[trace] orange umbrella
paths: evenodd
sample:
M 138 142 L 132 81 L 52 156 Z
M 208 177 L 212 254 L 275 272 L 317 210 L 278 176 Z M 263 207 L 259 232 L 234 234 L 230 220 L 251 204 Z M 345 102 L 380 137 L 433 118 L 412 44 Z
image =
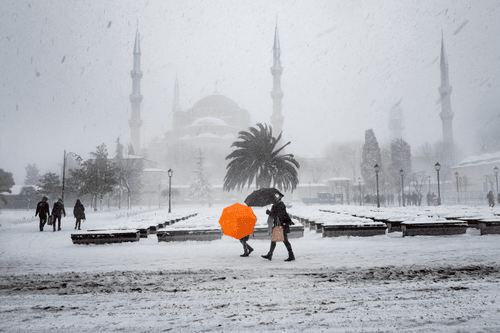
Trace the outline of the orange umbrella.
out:
M 223 233 L 228 236 L 232 237 L 236 239 L 240 239 L 248 235 L 252 234 L 257 220 L 257 218 L 253 212 L 252 208 L 248 206 L 237 203 L 234 204 L 224 209 L 221 216 L 219 220 Z

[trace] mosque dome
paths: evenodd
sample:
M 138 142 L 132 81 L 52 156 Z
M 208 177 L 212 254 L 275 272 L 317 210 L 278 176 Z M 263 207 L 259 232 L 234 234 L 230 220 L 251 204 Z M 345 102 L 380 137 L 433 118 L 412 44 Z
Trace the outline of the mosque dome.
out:
M 236 102 L 235 102 L 231 99 L 223 95 L 215 94 L 204 97 L 194 104 L 193 109 L 204 108 L 223 108 L 236 109 L 240 109 Z
M 200 118 L 194 121 L 193 126 L 213 125 L 220 126 L 228 126 L 228 124 L 223 120 L 219 118 L 213 117 L 202 117 L 204 118 Z

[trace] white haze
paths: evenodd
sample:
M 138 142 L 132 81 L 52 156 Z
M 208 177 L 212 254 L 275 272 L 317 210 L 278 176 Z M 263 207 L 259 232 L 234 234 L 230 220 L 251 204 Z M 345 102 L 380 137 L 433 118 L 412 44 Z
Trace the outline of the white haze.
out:
M 271 88 L 272 49 L 276 17 L 278 22 L 284 71 L 282 76 L 284 133 L 291 142 L 290 151 L 300 156 L 319 156 L 325 144 L 334 141 L 364 139 L 364 131 L 372 127 L 380 143 L 388 142 L 388 118 L 390 107 L 400 100 L 405 120 L 404 137 L 414 149 L 426 141 L 435 142 L 442 138 L 438 87 L 440 83 L 439 60 L 442 30 L 449 64 L 454 132 L 455 139 L 465 154 L 471 154 L 476 132 L 499 114 L 500 96 L 500 34 L 500 1 L 306 1 L 152 0 L 147 2 L 129 1 L 2 1 L 0 16 L 0 168 L 13 173 L 17 185 L 24 181 L 25 165 L 36 162 L 42 173 L 61 170 L 64 149 L 87 157 L 103 141 L 112 155 L 117 137 L 124 143 L 129 141 L 132 54 L 137 22 L 141 36 L 142 95 L 141 116 L 144 122 L 141 132 L 141 144 L 145 144 L 171 127 L 171 115 L 175 76 L 179 79 L 181 107 L 188 110 L 199 99 L 217 90 L 250 112 L 252 124 L 269 121 L 272 111 Z

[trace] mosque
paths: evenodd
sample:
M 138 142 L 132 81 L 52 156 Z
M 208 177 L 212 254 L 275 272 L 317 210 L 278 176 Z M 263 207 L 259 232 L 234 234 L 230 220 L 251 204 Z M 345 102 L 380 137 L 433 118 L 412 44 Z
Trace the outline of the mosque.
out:
M 186 110 L 181 109 L 179 101 L 179 85 L 176 77 L 174 91 L 174 101 L 172 109 L 172 129 L 156 137 L 148 144 L 146 148 L 142 148 L 140 140 L 140 129 L 142 125 L 141 114 L 141 108 L 142 96 L 140 92 L 142 73 L 140 68 L 141 56 L 139 33 L 137 29 L 135 39 L 133 57 L 133 68 L 131 72 L 132 84 L 132 92 L 130 96 L 131 106 L 131 117 L 129 121 L 131 150 L 137 155 L 143 156 L 149 160 L 154 160 L 158 162 L 157 167 L 144 170 L 155 175 L 146 177 L 155 181 L 165 183 L 166 169 L 173 169 L 175 176 L 171 183 L 182 192 L 186 192 L 192 180 L 196 159 L 202 154 L 204 161 L 204 168 L 210 174 L 210 178 L 216 192 L 222 194 L 222 185 L 225 174 L 227 162 L 225 158 L 231 151 L 231 144 L 238 140 L 238 132 L 245 130 L 252 126 L 248 110 L 242 108 L 234 100 L 215 91 L 212 95 L 203 97 Z M 273 52 L 273 64 L 271 71 L 273 82 L 273 88 L 271 93 L 273 112 L 270 118 L 274 133 L 281 133 L 284 120 L 282 113 L 282 106 L 281 75 L 283 70 L 281 66 L 278 28 L 276 24 L 275 30 Z

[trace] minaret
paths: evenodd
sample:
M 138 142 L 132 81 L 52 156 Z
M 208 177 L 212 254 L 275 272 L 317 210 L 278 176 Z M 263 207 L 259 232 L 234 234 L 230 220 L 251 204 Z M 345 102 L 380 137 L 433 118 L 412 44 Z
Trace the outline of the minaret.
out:
M 404 130 L 403 122 L 403 118 L 402 111 L 400 105 L 400 101 L 397 103 L 391 108 L 389 118 L 389 128 L 390 140 L 393 141 L 397 139 L 402 139 L 403 137 L 403 128 Z
M 178 79 L 176 74 L 176 76 L 174 90 L 174 96 L 172 112 L 177 112 L 181 110 L 180 105 L 179 96 L 179 92 Z
M 443 141 L 446 146 L 450 148 L 453 144 L 453 135 L 452 122 L 454 114 L 451 110 L 450 96 L 453 88 L 449 85 L 448 64 L 445 52 L 444 45 L 444 40 L 442 35 L 441 56 L 440 62 L 441 80 L 441 85 L 438 90 L 441 96 L 442 112 L 441 110 L 440 116 L 443 126 Z
M 277 137 L 282 131 L 284 120 L 282 113 L 282 104 L 283 92 L 281 89 L 281 75 L 284 69 L 281 67 L 280 54 L 280 48 L 279 37 L 278 32 L 277 21 L 276 22 L 275 33 L 273 51 L 273 65 L 271 68 L 271 72 L 273 76 L 273 89 L 271 93 L 271 96 L 273 100 L 273 113 L 271 117 L 271 121 L 273 126 L 273 136 Z
M 136 34 L 133 55 L 133 69 L 130 73 L 132 80 L 132 93 L 130 94 L 131 108 L 131 118 L 129 121 L 130 131 L 131 129 L 130 141 L 136 155 L 137 155 L 140 150 L 140 128 L 142 125 L 142 121 L 140 118 L 140 107 L 143 97 L 140 92 L 140 81 L 142 77 L 143 73 L 140 69 L 140 56 L 141 58 L 139 31 L 137 27 Z

